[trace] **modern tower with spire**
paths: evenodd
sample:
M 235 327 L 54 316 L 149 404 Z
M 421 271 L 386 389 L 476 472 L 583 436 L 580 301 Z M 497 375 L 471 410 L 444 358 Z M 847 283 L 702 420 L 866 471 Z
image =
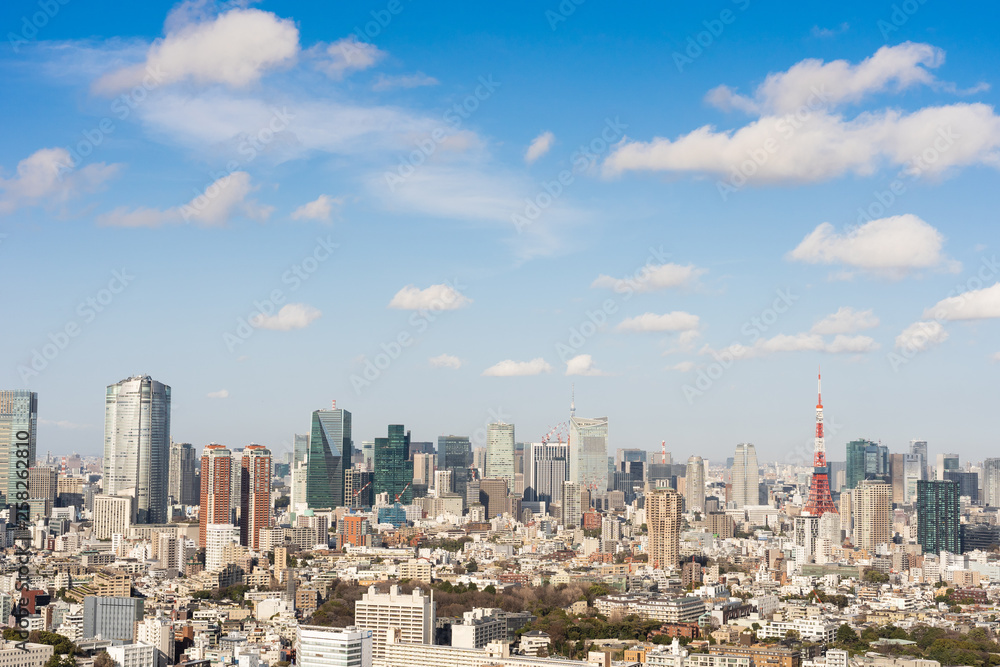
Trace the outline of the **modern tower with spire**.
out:
M 814 467 L 808 500 L 802 513 L 814 516 L 821 516 L 826 513 L 837 513 L 837 509 L 832 499 L 829 482 L 829 473 L 825 453 L 825 443 L 823 425 L 823 408 L 821 394 L 821 373 L 818 373 L 818 400 L 816 408 L 816 422 L 814 456 Z

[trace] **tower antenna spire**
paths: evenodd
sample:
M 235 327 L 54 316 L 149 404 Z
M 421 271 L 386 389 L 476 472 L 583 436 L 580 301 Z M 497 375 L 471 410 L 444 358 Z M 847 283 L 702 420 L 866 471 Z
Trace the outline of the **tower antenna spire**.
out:
M 829 473 L 825 453 L 824 420 L 821 393 L 821 367 L 817 376 L 817 394 L 816 417 L 814 449 L 814 468 L 807 502 L 802 513 L 817 516 L 830 512 L 837 513 L 837 509 L 832 500 L 829 483 Z
M 571 418 L 575 416 L 575 382 L 571 386 L 571 403 L 570 414 Z

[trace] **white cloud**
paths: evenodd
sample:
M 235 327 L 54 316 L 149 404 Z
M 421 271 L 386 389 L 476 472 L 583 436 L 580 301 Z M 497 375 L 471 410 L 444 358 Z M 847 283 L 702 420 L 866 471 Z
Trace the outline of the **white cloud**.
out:
M 935 345 L 943 343 L 948 339 L 949 335 L 940 322 L 931 320 L 929 321 L 919 321 L 912 324 L 902 331 L 895 339 L 895 347 L 900 350 L 923 351 Z
M 260 10 L 236 8 L 226 12 L 212 19 L 179 25 L 174 21 L 165 37 L 154 42 L 147 52 L 145 62 L 113 71 L 100 78 L 94 85 L 94 91 L 104 94 L 115 94 L 141 84 L 149 88 L 186 81 L 204 85 L 220 83 L 233 87 L 244 87 L 258 81 L 265 71 L 293 63 L 298 53 L 298 32 L 294 22 Z
M 551 148 L 555 140 L 554 134 L 550 131 L 544 131 L 532 140 L 525 154 L 524 158 L 526 163 L 531 164 L 546 154 Z
M 695 368 L 696 364 L 691 361 L 684 361 L 668 367 L 666 370 L 671 370 L 680 372 L 685 373 L 689 372 Z
M 840 308 L 834 313 L 817 322 L 810 330 L 811 333 L 826 335 L 831 334 L 843 334 L 854 333 L 858 331 L 875 327 L 879 325 L 879 319 L 873 314 L 873 310 L 858 311 L 850 307 L 845 307 Z
M 871 337 L 859 335 L 855 336 L 838 335 L 828 342 L 820 334 L 808 333 L 799 333 L 797 334 L 780 334 L 768 339 L 757 339 L 752 345 L 734 344 L 721 350 L 715 350 L 706 345 L 700 352 L 718 358 L 731 357 L 735 359 L 746 359 L 762 357 L 777 353 L 810 351 L 834 354 L 855 353 L 864 353 L 876 350 L 880 347 Z
M 408 75 L 389 76 L 381 73 L 372 87 L 374 91 L 381 91 L 398 88 L 409 89 L 420 87 L 438 85 L 440 82 L 435 78 L 420 72 Z
M 333 198 L 322 193 L 316 200 L 307 203 L 300 206 L 293 211 L 290 217 L 294 220 L 307 220 L 330 221 L 334 205 L 339 207 L 343 202 L 343 198 Z
M 998 353 L 994 353 L 991 357 L 992 362 L 1000 362 L 1000 352 L 996 352 Z
M 945 298 L 924 312 L 923 318 L 933 318 L 939 320 L 972 320 L 979 319 L 1000 318 L 1000 281 L 992 286 L 977 290 L 966 291 L 956 296 Z
M 603 274 L 599 275 L 591 284 L 591 288 L 603 288 L 612 289 L 619 293 L 630 292 L 642 293 L 689 285 L 696 281 L 698 277 L 706 273 L 705 269 L 698 268 L 693 265 L 681 265 L 669 263 L 660 265 L 652 264 L 644 266 L 636 275 L 619 279 Z
M 256 220 L 266 220 L 274 209 L 247 198 L 254 188 L 249 173 L 238 171 L 222 177 L 207 187 L 204 192 L 183 205 L 164 210 L 143 207 L 132 209 L 120 207 L 98 218 L 98 223 L 103 226 L 128 227 L 146 227 L 153 228 L 171 224 L 194 223 L 203 227 L 222 227 L 235 217 L 243 217 Z
M 43 204 L 60 203 L 76 195 L 95 192 L 119 171 L 120 165 L 101 163 L 91 164 L 77 170 L 68 151 L 63 148 L 43 148 L 18 163 L 15 175 L 10 178 L 0 177 L 0 214 L 7 214 L 21 207 Z
M 836 106 L 841 104 L 858 102 L 867 95 L 891 88 L 897 92 L 919 84 L 930 85 L 937 80 L 929 70 L 944 64 L 945 55 L 943 50 L 927 44 L 907 42 L 899 45 L 882 47 L 875 54 L 856 65 L 840 59 L 826 63 L 818 59 L 807 59 L 799 62 L 786 71 L 769 74 L 756 90 L 753 99 L 738 95 L 726 86 L 720 86 L 709 93 L 709 100 L 724 108 L 737 108 L 782 114 L 794 112 L 818 99 L 824 106 Z
M 615 331 L 628 332 L 673 332 L 694 330 L 698 328 L 700 321 L 698 316 L 682 311 L 675 311 L 661 315 L 652 313 L 646 313 L 638 316 L 625 319 L 615 327 Z
M 73 422 L 66 420 L 39 420 L 39 424 L 54 426 L 61 429 L 68 430 L 85 430 L 93 428 L 95 427 L 93 425 Z
M 471 304 L 472 300 L 465 296 L 449 283 L 432 285 L 422 290 L 413 285 L 408 285 L 397 292 L 388 305 L 389 308 L 408 310 L 455 310 Z
M 953 269 L 955 264 L 942 253 L 943 237 L 939 231 L 915 215 L 905 214 L 871 221 L 844 234 L 838 233 L 830 223 L 822 223 L 806 236 L 800 244 L 787 255 L 788 259 L 816 264 L 842 264 L 859 269 L 899 276 L 911 270 L 944 267 Z
M 901 90 L 922 83 L 954 93 L 952 85 L 939 83 L 927 69 L 943 63 L 943 52 L 927 44 L 907 44 L 880 49 L 874 56 L 855 66 L 843 61 L 827 62 L 804 60 L 786 71 L 770 75 L 751 97 L 739 95 L 724 85 L 709 92 L 707 100 L 717 107 L 743 110 L 757 117 L 736 130 L 719 130 L 707 125 L 673 139 L 658 136 L 649 141 L 623 140 L 602 164 L 606 177 L 637 170 L 711 174 L 721 177 L 717 187 L 723 196 L 747 183 L 808 183 L 828 180 L 848 174 L 866 176 L 889 164 L 914 177 L 939 177 L 954 168 L 972 165 L 1000 166 L 1000 119 L 987 104 L 956 104 L 926 107 L 908 114 L 894 108 L 866 111 L 848 119 L 836 111 L 838 105 L 857 102 L 870 93 Z
M 811 33 L 814 37 L 823 38 L 831 38 L 848 31 L 850 27 L 849 23 L 843 22 L 836 28 L 821 28 L 817 25 L 812 28 Z
M 284 305 L 276 314 L 268 316 L 261 313 L 251 318 L 250 324 L 257 328 L 279 331 L 286 331 L 304 328 L 321 316 L 321 311 L 311 306 L 301 303 L 293 303 Z
M 542 358 L 536 358 L 529 361 L 521 362 L 508 359 L 500 362 L 483 371 L 482 376 L 504 377 L 527 376 L 532 376 L 552 372 L 552 366 Z
M 367 69 L 373 66 L 387 54 L 373 44 L 359 41 L 356 36 L 352 35 L 326 45 L 320 45 L 312 50 L 312 54 L 317 54 L 317 67 L 331 78 L 335 80 L 339 80 L 352 71 L 358 71 Z
M 229 393 L 227 389 L 223 389 L 218 391 L 213 392 L 209 392 L 209 393 L 205 395 L 209 398 L 218 399 L 224 399 L 229 397 Z
M 445 353 L 442 354 L 429 359 L 430 366 L 434 368 L 440 368 L 457 369 L 461 368 L 462 364 L 461 360 L 456 356 Z
M 567 361 L 566 376 L 602 376 L 607 374 L 596 368 L 591 355 L 587 354 L 581 354 L 572 358 Z

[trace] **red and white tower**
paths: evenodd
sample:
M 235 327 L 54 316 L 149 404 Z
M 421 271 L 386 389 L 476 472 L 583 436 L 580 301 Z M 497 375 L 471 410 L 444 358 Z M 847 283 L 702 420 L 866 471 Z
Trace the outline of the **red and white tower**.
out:
M 825 453 L 825 443 L 823 427 L 823 410 L 821 394 L 821 374 L 818 374 L 818 400 L 816 408 L 816 423 L 814 457 L 814 468 L 808 501 L 803 510 L 804 514 L 819 516 L 830 512 L 837 513 L 837 508 L 832 499 L 829 482 L 829 476 Z

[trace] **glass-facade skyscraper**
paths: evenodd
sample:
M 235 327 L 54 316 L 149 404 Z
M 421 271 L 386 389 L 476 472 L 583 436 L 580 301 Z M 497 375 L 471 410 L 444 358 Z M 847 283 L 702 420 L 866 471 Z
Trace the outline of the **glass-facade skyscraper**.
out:
M 336 408 L 335 402 L 330 410 L 317 410 L 312 413 L 311 429 L 308 440 L 308 451 L 305 464 L 305 502 L 310 509 L 331 508 L 345 506 L 345 467 L 349 468 L 353 449 L 352 432 L 352 416 L 350 412 Z
M 961 553 L 960 498 L 960 488 L 958 482 L 945 480 L 919 480 L 917 486 L 917 540 L 926 554 L 936 554 L 945 551 L 955 554 Z
M 18 469 L 25 470 L 35 465 L 36 455 L 37 393 L 26 390 L 0 390 L 0 491 L 4 496 L 5 502 L 13 502 L 17 494 Z
M 168 494 L 171 502 L 175 504 L 188 505 L 198 504 L 200 489 L 199 475 L 200 465 L 196 450 L 191 443 L 180 443 L 172 442 L 170 446 L 169 461 Z
M 514 463 L 515 436 L 514 431 L 514 425 L 499 422 L 488 424 L 487 431 L 486 464 L 485 477 L 492 479 L 504 479 L 507 483 L 509 492 L 513 490 L 514 476 L 515 472 Z
M 866 440 L 854 440 L 846 444 L 845 489 L 855 489 L 862 480 L 877 480 L 891 483 L 890 460 L 888 447 Z
M 133 376 L 107 387 L 105 404 L 104 473 L 104 492 L 109 495 L 132 495 L 135 499 L 135 523 L 167 523 L 167 508 L 170 446 L 170 418 L 171 388 L 147 376 Z
M 446 470 L 451 471 L 452 487 L 455 493 L 464 499 L 467 492 L 467 485 L 471 474 L 472 458 L 472 451 L 470 438 L 466 436 L 439 436 L 438 441 L 436 466 L 438 471 Z
M 376 438 L 374 442 L 373 462 L 374 468 L 373 490 L 375 495 L 382 493 L 388 494 L 390 504 L 397 501 L 403 504 L 411 504 L 412 496 L 413 462 L 409 460 L 410 433 L 406 431 L 403 425 L 388 425 L 388 438 Z
M 527 446 L 527 458 L 525 466 L 525 477 L 524 500 L 528 502 L 561 503 L 563 484 L 568 478 L 568 445 L 563 443 L 532 443 Z
M 759 504 L 759 466 L 755 446 L 750 443 L 739 443 L 736 448 L 731 474 L 731 500 L 737 508 Z
M 570 420 L 570 427 L 568 447 L 570 468 L 569 479 L 594 493 L 602 494 L 608 489 L 608 470 L 607 455 L 608 433 L 608 417 L 582 418 L 573 416 Z

